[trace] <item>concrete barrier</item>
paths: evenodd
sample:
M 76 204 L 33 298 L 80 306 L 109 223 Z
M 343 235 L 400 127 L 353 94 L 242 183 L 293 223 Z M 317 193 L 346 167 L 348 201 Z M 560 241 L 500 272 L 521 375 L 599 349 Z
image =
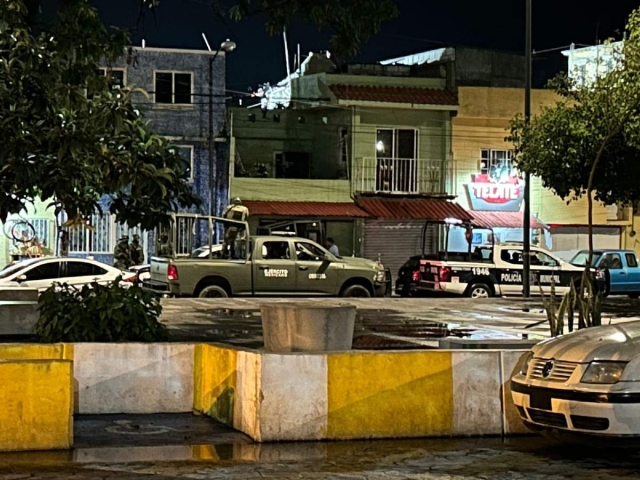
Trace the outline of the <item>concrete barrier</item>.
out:
M 119 413 L 142 414 L 191 412 L 193 407 L 194 344 L 155 343 L 151 344 L 135 343 L 110 344 L 96 343 L 74 343 L 74 376 L 77 390 L 76 413 L 85 414 L 115 414 Z
M 524 352 L 470 351 L 358 352 L 334 354 L 261 354 L 204 345 L 196 365 L 195 410 L 211 416 L 249 435 L 256 441 L 339 440 L 355 439 L 490 435 L 521 433 L 522 429 L 508 391 L 509 375 Z
M 25 288 L 0 288 L 0 335 L 32 335 L 34 327 L 38 320 L 38 291 Z
M 356 316 L 356 307 L 351 305 L 334 305 L 307 303 L 276 303 L 262 305 L 261 312 L 265 350 L 269 352 L 281 353 L 290 352 L 315 352 L 346 351 L 351 350 Z
M 0 365 L 0 378 L 2 382 L 0 389 L 0 451 L 50 450 L 71 448 L 73 443 L 73 407 L 72 366 L 71 362 L 62 360 L 1 360 Z

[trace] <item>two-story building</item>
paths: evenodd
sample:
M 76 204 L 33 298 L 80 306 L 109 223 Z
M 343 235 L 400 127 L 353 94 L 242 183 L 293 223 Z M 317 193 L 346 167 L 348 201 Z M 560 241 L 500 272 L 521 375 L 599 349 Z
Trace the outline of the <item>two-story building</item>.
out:
M 395 273 L 404 261 L 424 248 L 427 252 L 440 248 L 439 228 L 434 226 L 424 232 L 426 220 L 443 221 L 449 218 L 471 219 L 469 213 L 452 202 L 446 186 L 451 184 L 453 141 L 452 120 L 457 114 L 458 100 L 452 88 L 451 75 L 488 81 L 485 60 L 504 83 L 523 74 L 509 65 L 510 54 L 494 53 L 479 61 L 485 70 L 463 67 L 471 62 L 443 65 L 408 65 L 392 60 L 383 64 L 353 64 L 340 71 L 323 55 L 311 54 L 296 72 L 287 78 L 288 85 L 278 84 L 277 95 L 264 102 L 271 108 L 281 105 L 283 109 L 232 109 L 231 146 L 232 164 L 230 186 L 232 196 L 240 196 L 250 208 L 254 231 L 292 230 L 319 240 L 334 237 L 342 254 L 379 258 Z M 471 50 L 463 50 L 459 58 L 475 58 Z
M 211 198 L 214 204 L 213 213 L 219 213 L 228 203 L 228 139 L 224 131 L 226 119 L 225 88 L 225 51 L 217 53 L 208 51 L 143 47 L 134 47 L 132 55 L 126 54 L 116 63 L 102 69 L 103 74 L 110 76 L 112 83 L 123 88 L 141 88 L 148 95 L 137 94 L 136 104 L 150 122 L 153 129 L 173 142 L 178 153 L 190 162 L 191 184 L 203 203 L 198 212 L 205 214 L 209 212 Z M 114 249 L 119 238 L 125 234 L 141 233 L 146 256 L 152 254 L 154 249 L 154 232 L 142 232 L 135 226 L 119 225 L 107 211 L 109 201 L 106 197 L 102 202 L 106 214 L 95 214 L 91 220 L 92 229 L 77 227 L 69 231 L 70 242 L 69 253 L 73 256 L 88 256 L 112 264 Z M 48 201 L 39 201 L 33 206 L 28 206 L 22 214 L 11 217 L 4 226 L 5 233 L 0 244 L 0 263 L 6 264 L 23 244 L 18 239 L 24 230 L 28 237 L 34 233 L 40 242 L 46 243 L 48 250 L 55 252 L 57 232 L 56 221 L 53 211 L 47 208 Z M 192 219 L 180 217 L 174 230 L 173 242 L 178 253 L 191 253 L 190 233 L 192 229 Z

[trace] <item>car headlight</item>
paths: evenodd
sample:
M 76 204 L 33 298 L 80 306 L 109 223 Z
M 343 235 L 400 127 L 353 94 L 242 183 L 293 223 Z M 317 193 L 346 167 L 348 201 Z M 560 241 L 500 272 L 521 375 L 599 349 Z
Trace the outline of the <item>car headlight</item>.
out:
M 374 279 L 374 281 L 382 283 L 385 281 L 385 272 L 383 271 L 378 271 L 375 276 Z
M 614 384 L 618 382 L 627 364 L 626 362 L 603 362 L 595 361 L 590 363 L 581 380 L 582 383 L 601 384 Z
M 520 373 L 525 376 L 527 375 L 530 362 L 534 357 L 534 353 L 532 352 L 528 352 L 524 358 L 524 359 L 521 365 Z

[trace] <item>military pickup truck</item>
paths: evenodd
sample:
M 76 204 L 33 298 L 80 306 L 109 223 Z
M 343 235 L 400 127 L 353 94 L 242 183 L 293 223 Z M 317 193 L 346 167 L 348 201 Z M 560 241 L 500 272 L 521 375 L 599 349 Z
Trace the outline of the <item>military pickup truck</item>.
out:
M 167 295 L 179 297 L 219 297 L 265 295 L 289 296 L 302 295 L 321 295 L 351 297 L 383 296 L 385 289 L 385 269 L 378 262 L 361 258 L 343 258 L 334 256 L 315 242 L 304 238 L 275 236 L 259 236 L 250 238 L 246 237 L 244 247 L 234 249 L 240 252 L 249 252 L 242 258 L 224 258 L 224 254 L 208 258 L 165 258 L 153 257 L 151 261 L 150 279 L 144 282 L 146 288 Z

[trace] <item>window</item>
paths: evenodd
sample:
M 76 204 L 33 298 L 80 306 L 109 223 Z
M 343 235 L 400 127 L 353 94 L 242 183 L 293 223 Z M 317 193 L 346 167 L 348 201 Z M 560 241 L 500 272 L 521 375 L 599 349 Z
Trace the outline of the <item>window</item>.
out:
M 303 242 L 296 242 L 295 246 L 296 250 L 297 259 L 301 261 L 323 261 L 325 256 L 325 252 L 314 244 Z
M 291 259 L 289 244 L 289 242 L 271 241 L 269 242 L 264 242 L 262 248 L 262 258 L 265 260 L 280 260 L 285 259 L 287 260 Z
M 93 276 L 98 276 L 103 275 L 108 272 L 100 267 L 96 265 L 86 262 L 74 261 L 70 261 L 66 263 L 67 269 L 65 277 Z
M 274 154 L 275 164 L 276 178 L 307 179 L 311 178 L 311 155 L 307 152 L 280 152 Z
M 57 279 L 59 276 L 59 262 L 50 262 L 37 266 L 25 272 L 25 274 L 27 281 L 37 281 L 42 280 Z
M 100 68 L 101 74 L 107 78 L 108 83 L 112 89 L 120 89 L 125 87 L 125 69 L 116 69 Z
M 45 219 L 34 219 L 29 222 L 33 225 L 35 232 L 35 236 L 41 246 L 45 246 L 53 248 L 53 244 L 51 242 L 51 228 L 52 224 L 51 220 Z
M 600 263 L 599 268 L 604 268 L 614 270 L 622 269 L 622 263 L 620 254 L 614 253 L 610 253 L 605 255 Z
M 155 102 L 161 104 L 192 104 L 192 73 L 167 72 L 155 72 Z
M 627 266 L 633 268 L 638 267 L 638 264 L 637 259 L 635 254 L 631 253 L 626 253 L 625 256 L 627 262 Z
M 194 146 L 184 145 L 175 145 L 171 150 L 186 161 L 188 166 L 188 177 L 190 181 L 193 181 L 194 167 Z
M 349 158 L 349 143 L 348 128 L 339 128 L 339 150 L 340 158 L 343 163 L 347 163 Z
M 588 259 L 588 252 L 580 252 L 569 262 L 572 264 L 578 266 L 586 266 Z M 592 265 L 597 265 L 598 261 L 602 254 L 601 252 L 593 252 L 592 261 Z
M 497 181 L 505 181 L 516 174 L 513 159 L 513 151 L 509 150 L 498 150 L 482 149 L 481 154 L 481 162 L 480 171 L 482 174 L 486 174 Z
M 522 252 L 519 250 L 502 250 L 500 257 L 502 261 L 513 264 L 518 265 L 523 265 L 522 258 Z
M 112 237 L 113 227 L 113 217 L 110 215 L 100 215 L 96 214 L 91 217 L 90 222 L 92 229 L 82 226 L 73 227 L 69 231 L 69 253 L 106 253 L 108 254 L 113 252 L 113 241 Z
M 531 266 L 537 266 L 556 267 L 560 264 L 552 257 L 546 254 L 546 253 L 534 251 L 531 256 Z

